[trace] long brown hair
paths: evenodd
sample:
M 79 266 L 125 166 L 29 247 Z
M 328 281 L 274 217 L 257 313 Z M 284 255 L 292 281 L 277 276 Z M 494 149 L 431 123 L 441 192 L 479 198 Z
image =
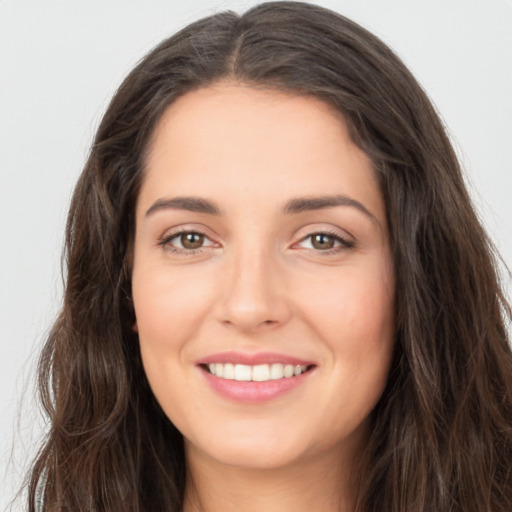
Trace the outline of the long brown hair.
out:
M 185 482 L 185 462 L 182 437 L 155 401 L 142 368 L 131 303 L 130 260 L 134 229 L 134 207 L 143 174 L 147 143 L 164 110 L 179 96 L 223 78 L 317 97 L 338 109 L 348 123 L 353 140 L 371 157 L 385 198 L 396 272 L 397 324 L 395 352 L 387 387 L 372 416 L 373 427 L 359 479 L 357 510 L 363 512 L 472 512 L 476 509 L 497 512 L 512 511 L 512 356 L 505 324 L 512 315 L 499 286 L 493 249 L 476 216 L 463 183 L 460 167 L 437 114 L 420 86 L 393 52 L 373 35 L 344 17 L 318 6 L 295 2 L 275 2 L 258 5 L 241 16 L 227 11 L 193 23 L 155 48 L 131 72 L 116 93 L 100 125 L 71 204 L 66 233 L 66 260 L 67 278 L 63 308 L 47 340 L 40 362 L 39 381 L 43 405 L 51 426 L 34 465 L 29 488 L 29 510 L 34 512 L 36 492 L 42 490 L 45 511 L 169 512 L 182 510 Z

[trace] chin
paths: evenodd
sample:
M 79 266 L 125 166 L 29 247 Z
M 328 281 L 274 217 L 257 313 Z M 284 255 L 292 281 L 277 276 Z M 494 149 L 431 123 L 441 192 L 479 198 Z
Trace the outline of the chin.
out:
M 233 436 L 227 430 L 215 436 L 207 436 L 210 438 L 207 444 L 203 442 L 196 444 L 189 440 L 184 441 L 188 454 L 193 451 L 195 455 L 201 454 L 205 457 L 223 465 L 246 469 L 277 469 L 290 465 L 304 457 L 304 444 L 286 435 L 266 434 L 260 431 L 260 435 L 256 435 L 254 428 L 249 434 Z

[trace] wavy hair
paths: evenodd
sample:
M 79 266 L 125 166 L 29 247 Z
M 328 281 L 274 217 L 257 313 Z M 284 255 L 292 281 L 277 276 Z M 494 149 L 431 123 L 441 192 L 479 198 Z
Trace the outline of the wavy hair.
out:
M 73 196 L 67 224 L 65 250 L 67 275 L 63 307 L 44 346 L 38 369 L 42 403 L 49 420 L 49 431 L 33 466 L 29 487 L 29 511 L 34 512 L 37 491 L 42 491 L 45 511 L 181 512 L 186 481 L 183 439 L 154 399 L 142 368 L 137 336 L 131 329 L 134 320 L 130 284 L 135 204 L 143 175 L 148 142 L 165 109 L 175 100 L 190 91 L 227 79 L 295 94 L 313 95 L 336 108 L 347 121 L 352 139 L 371 158 L 385 199 L 396 273 L 397 317 L 396 344 L 387 386 L 372 415 L 372 431 L 358 480 L 357 505 L 358 512 L 470 512 L 479 511 L 510 512 L 512 506 L 512 355 L 506 329 L 512 315 L 497 279 L 495 252 L 474 211 L 464 185 L 460 167 L 438 115 L 421 87 L 395 54 L 375 36 L 345 17 L 315 5 L 288 1 L 260 4 L 240 16 L 228 11 L 197 21 L 155 47 L 130 73 L 115 94 L 103 118 Z

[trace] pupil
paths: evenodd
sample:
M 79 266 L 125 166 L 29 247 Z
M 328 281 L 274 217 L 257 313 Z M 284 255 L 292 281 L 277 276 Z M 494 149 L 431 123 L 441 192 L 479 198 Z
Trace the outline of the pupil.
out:
M 333 247 L 334 246 L 334 242 L 333 238 L 329 235 L 323 234 L 318 234 L 313 236 L 313 246 L 318 249 L 329 249 Z
M 188 249 L 195 249 L 201 247 L 203 243 L 204 237 L 203 235 L 196 233 L 187 233 L 181 236 L 181 242 L 183 246 Z

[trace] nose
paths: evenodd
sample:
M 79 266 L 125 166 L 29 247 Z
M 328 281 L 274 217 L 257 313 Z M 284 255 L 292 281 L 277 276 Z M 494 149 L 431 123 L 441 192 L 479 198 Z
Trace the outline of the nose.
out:
M 251 250 L 239 253 L 227 262 L 225 272 L 221 279 L 221 286 L 222 292 L 219 297 L 217 318 L 225 325 L 246 333 L 256 332 L 281 325 L 287 322 L 291 315 L 291 309 L 287 294 L 287 289 L 282 269 L 278 268 L 277 261 L 266 251 Z

